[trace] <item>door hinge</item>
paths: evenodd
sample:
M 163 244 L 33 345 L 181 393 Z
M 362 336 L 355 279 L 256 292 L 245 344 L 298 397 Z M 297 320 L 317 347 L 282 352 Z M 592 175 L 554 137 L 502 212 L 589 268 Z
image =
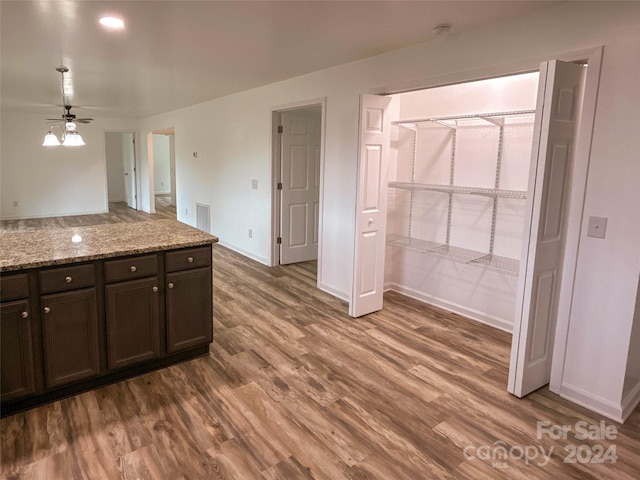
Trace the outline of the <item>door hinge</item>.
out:
M 282 244 L 282 239 L 281 237 L 277 237 L 277 244 Z
M 277 185 L 277 190 L 281 190 L 283 189 L 283 185 L 280 181 Z
M 278 133 L 283 133 L 283 126 L 281 125 L 279 126 L 278 127 Z

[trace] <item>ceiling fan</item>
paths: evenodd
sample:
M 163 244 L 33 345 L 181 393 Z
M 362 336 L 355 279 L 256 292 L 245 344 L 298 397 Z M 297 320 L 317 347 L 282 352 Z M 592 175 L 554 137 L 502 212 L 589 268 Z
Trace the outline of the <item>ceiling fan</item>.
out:
M 70 111 L 72 107 L 67 100 L 65 93 L 64 75 L 69 71 L 68 67 L 62 65 L 55 69 L 61 74 L 61 86 L 63 105 L 63 113 L 60 118 L 49 118 L 46 120 L 53 123 L 64 122 L 65 127 L 64 129 L 58 125 L 51 125 L 43 141 L 43 146 L 55 146 L 59 145 L 68 146 L 80 146 L 85 144 L 82 138 L 76 130 L 76 123 L 83 123 L 87 124 L 93 121 L 93 118 L 79 118 Z M 55 127 L 62 129 L 62 143 L 58 138 L 51 130 Z
M 69 68 L 63 65 L 60 66 L 55 69 L 61 74 L 61 89 L 62 93 L 63 107 L 66 112 L 63 113 L 60 118 L 48 118 L 47 121 L 56 122 L 65 122 L 86 123 L 90 123 L 94 118 L 77 118 L 76 115 L 69 113 L 72 107 L 67 100 L 65 93 L 64 75 L 69 72 Z

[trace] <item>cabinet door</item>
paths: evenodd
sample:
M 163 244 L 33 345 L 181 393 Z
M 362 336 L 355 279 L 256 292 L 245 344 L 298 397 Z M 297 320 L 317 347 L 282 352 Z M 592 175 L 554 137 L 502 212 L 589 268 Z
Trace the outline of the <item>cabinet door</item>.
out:
M 0 308 L 1 350 L 1 385 L 0 389 L 2 402 L 15 399 L 33 393 L 35 389 L 34 373 L 35 369 L 34 359 L 31 318 L 27 300 L 8 302 L 1 304 Z
M 106 286 L 106 315 L 108 347 L 108 369 L 113 369 L 127 366 L 157 357 L 160 353 L 159 312 L 158 281 L 156 277 L 119 283 Z
M 212 291 L 212 273 L 210 268 L 202 268 L 166 274 L 167 285 L 166 296 L 167 338 L 167 352 L 174 352 L 210 343 L 213 338 Z
M 41 300 L 43 311 L 45 358 L 46 386 L 53 387 L 62 385 L 99 374 L 99 341 L 96 288 L 89 288 L 81 290 L 42 296 Z

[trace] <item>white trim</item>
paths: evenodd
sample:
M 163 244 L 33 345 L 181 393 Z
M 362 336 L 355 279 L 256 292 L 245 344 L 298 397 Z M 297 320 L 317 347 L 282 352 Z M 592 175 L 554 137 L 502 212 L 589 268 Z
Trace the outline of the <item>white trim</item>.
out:
M 549 387 L 552 392 L 559 393 L 564 373 L 569 329 L 570 323 L 581 234 L 587 183 L 596 110 L 603 51 L 603 46 L 565 55 L 560 59 L 572 61 L 587 59 L 588 64 L 583 96 L 582 111 L 577 139 L 576 151 L 572 164 L 572 173 L 569 184 L 570 191 L 564 247 L 563 265 L 556 320 L 555 335 Z
M 395 283 L 389 283 L 385 285 L 385 291 L 391 290 L 411 298 L 443 309 L 493 327 L 512 334 L 513 324 L 505 320 L 462 305 L 439 298 Z
M 635 386 L 628 394 L 623 397 L 622 402 L 622 408 L 621 417 L 623 422 L 626 421 L 640 403 L 640 379 Z
M 253 253 L 231 244 L 225 242 L 219 241 L 218 244 L 233 251 L 242 255 L 248 258 L 264 265 L 269 266 L 268 259 L 265 257 L 258 256 Z
M 318 243 L 317 276 L 316 287 L 340 298 L 342 294 L 338 295 L 331 289 L 327 287 L 322 287 L 323 232 L 325 159 L 326 113 L 326 105 L 327 97 L 325 96 L 271 107 L 269 111 L 271 126 L 270 147 L 271 155 L 270 159 L 271 181 L 271 196 L 270 213 L 271 221 L 269 258 L 265 261 L 268 266 L 277 266 L 279 262 L 279 247 L 277 243 L 277 239 L 280 228 L 280 197 L 276 186 L 279 180 L 280 152 L 280 140 L 278 129 L 281 113 L 285 111 L 302 109 L 319 106 L 321 110 L 321 138 L 320 161 L 319 208 Z
M 17 220 L 36 219 L 40 218 L 61 217 L 84 215 L 103 214 L 108 213 L 108 208 L 107 210 L 85 211 L 80 211 L 64 213 L 53 213 L 36 215 L 22 216 L 6 216 L 2 217 L 2 220 Z
M 335 297 L 346 302 L 349 302 L 349 295 L 346 293 L 332 287 L 323 283 L 318 282 L 318 289 Z
M 619 423 L 623 423 L 622 406 L 592 394 L 572 385 L 563 384 L 559 393 L 561 397 L 613 420 Z

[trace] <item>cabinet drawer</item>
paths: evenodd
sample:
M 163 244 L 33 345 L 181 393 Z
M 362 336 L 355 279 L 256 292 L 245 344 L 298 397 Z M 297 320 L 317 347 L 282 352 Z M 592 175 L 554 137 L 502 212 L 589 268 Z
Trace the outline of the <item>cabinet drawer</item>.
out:
M 210 245 L 205 247 L 188 249 L 170 252 L 166 253 L 166 271 L 171 272 L 195 268 L 210 266 L 212 251 Z
M 158 259 L 156 254 L 151 255 L 137 256 L 124 259 L 114 260 L 105 262 L 105 279 L 106 283 L 110 283 L 135 279 L 156 275 L 158 270 Z
M 42 294 L 73 290 L 93 286 L 95 285 L 95 270 L 93 264 L 85 264 L 87 265 L 68 266 L 42 271 L 40 273 L 40 289 Z
M 6 276 L 0 276 L 0 301 L 8 301 L 27 298 L 29 295 L 28 278 L 28 274 L 24 273 L 25 274 L 18 274 Z

